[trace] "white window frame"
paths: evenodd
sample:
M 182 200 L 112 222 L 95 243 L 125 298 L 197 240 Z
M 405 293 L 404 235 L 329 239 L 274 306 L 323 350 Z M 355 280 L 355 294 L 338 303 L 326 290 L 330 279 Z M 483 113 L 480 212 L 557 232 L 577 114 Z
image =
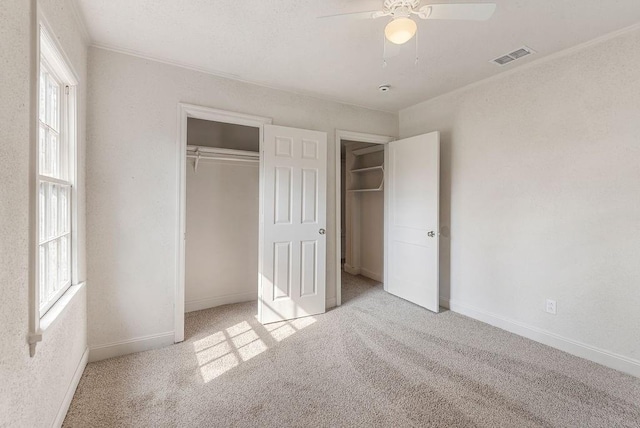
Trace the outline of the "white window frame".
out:
M 71 223 L 73 215 L 71 211 L 71 192 L 74 187 L 70 176 L 70 150 L 68 138 L 69 131 L 68 120 L 69 101 L 68 97 L 70 87 L 58 77 L 58 73 L 50 66 L 46 57 L 42 55 L 40 59 L 40 75 L 44 72 L 47 76 L 45 84 L 47 88 L 43 88 L 43 78 L 40 79 L 40 91 L 48 91 L 49 81 L 57 86 L 58 97 L 56 106 L 49 106 L 48 93 L 45 97 L 47 105 L 44 109 L 46 117 L 43 121 L 40 111 L 38 134 L 39 139 L 38 174 L 39 195 L 38 238 L 39 243 L 37 257 L 40 257 L 38 266 L 39 290 L 39 309 L 41 318 L 68 289 L 71 285 L 71 248 L 72 242 Z M 42 259 L 42 254 L 46 254 L 50 251 L 52 243 L 56 251 L 55 273 L 47 272 L 51 265 Z M 55 158 L 56 171 L 52 171 L 47 175 L 42 172 L 42 158 Z M 55 152 L 45 155 L 43 148 L 48 146 L 50 136 L 57 136 L 57 147 Z M 55 287 L 52 294 L 46 296 L 43 300 L 43 283 L 49 283 Z M 66 242 L 66 253 L 63 258 L 61 249 L 63 242 Z M 43 236 L 42 232 L 50 229 L 54 230 L 50 236 Z M 51 112 L 55 112 L 55 123 L 49 123 Z M 62 284 L 61 271 L 66 271 L 66 281 Z M 56 189 L 57 195 L 52 199 L 50 191 Z M 61 200 L 62 191 L 66 193 L 65 201 Z M 46 208 L 41 205 L 42 200 L 47 200 Z M 41 95 L 39 109 L 43 108 L 42 103 L 43 99 Z M 56 207 L 50 209 L 52 201 Z M 45 140 L 43 145 L 41 140 Z
M 33 116 L 33 150 L 32 173 L 34 177 L 32 192 L 32 225 L 35 229 L 31 235 L 33 248 L 30 301 L 32 318 L 29 339 L 31 357 L 35 355 L 35 344 L 42 340 L 42 332 L 62 310 L 61 305 L 65 307 L 68 300 L 62 297 L 70 292 L 71 287 L 78 284 L 78 249 L 77 168 L 77 143 L 78 133 L 77 106 L 78 98 L 77 93 L 78 79 L 63 51 L 59 46 L 43 16 L 39 14 L 34 30 L 36 38 L 33 57 L 35 65 L 31 75 L 32 84 L 34 88 L 32 99 L 35 105 L 31 111 Z M 70 222 L 68 231 L 64 235 L 68 235 L 69 281 L 48 300 L 46 305 L 40 306 L 40 245 L 45 240 L 40 238 L 40 184 L 44 181 L 69 187 L 68 197 Z M 63 180 L 41 175 L 40 170 L 40 75 L 41 63 L 45 63 L 48 70 L 61 85 L 60 102 L 59 132 L 67 153 L 64 167 L 67 172 L 67 178 Z

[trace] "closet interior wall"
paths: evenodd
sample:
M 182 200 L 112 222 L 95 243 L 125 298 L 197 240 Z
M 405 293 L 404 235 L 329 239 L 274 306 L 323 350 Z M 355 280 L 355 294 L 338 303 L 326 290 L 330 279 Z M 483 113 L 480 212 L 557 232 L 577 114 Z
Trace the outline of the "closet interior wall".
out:
M 345 176 L 343 189 L 345 194 L 343 231 L 345 235 L 345 259 L 344 270 L 349 273 L 362 275 L 378 281 L 383 281 L 384 251 L 384 185 L 383 181 L 384 153 L 384 145 L 350 142 L 344 142 Z M 367 147 L 376 150 L 369 153 L 362 153 Z
M 259 159 L 258 155 L 259 137 L 258 130 L 247 132 L 241 129 L 230 132 L 221 131 L 221 127 L 237 126 L 205 121 L 189 118 L 187 142 L 189 146 L 186 173 L 186 241 L 185 280 L 185 313 L 231 303 L 257 300 L 259 201 Z M 255 156 L 254 161 L 215 158 L 207 152 L 212 146 L 228 150 L 243 150 L 246 154 Z M 204 154 L 198 161 L 193 157 L 194 147 L 198 147 Z M 245 142 L 248 138 L 255 139 L 255 144 Z

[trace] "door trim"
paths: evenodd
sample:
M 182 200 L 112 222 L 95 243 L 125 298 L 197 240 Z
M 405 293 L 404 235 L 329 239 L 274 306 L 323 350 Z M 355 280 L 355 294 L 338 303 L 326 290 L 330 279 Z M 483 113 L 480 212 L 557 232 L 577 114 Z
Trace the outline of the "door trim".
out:
M 336 275 L 335 279 L 336 285 L 336 306 L 340 306 L 342 302 L 341 289 L 341 185 L 341 146 L 342 140 L 348 140 L 366 143 L 385 144 L 398 139 L 394 137 L 336 129 L 335 138 L 335 175 L 336 179 L 335 196 L 335 215 L 334 219 L 335 223 L 335 247 Z
M 186 174 L 187 124 L 187 119 L 192 118 L 253 127 L 259 128 L 259 150 L 262 159 L 263 130 L 265 124 L 272 124 L 273 118 L 257 116 L 217 109 L 185 103 L 178 103 L 178 113 L 176 154 L 177 168 L 177 203 L 178 207 L 176 229 L 176 267 L 174 313 L 174 343 L 184 341 L 185 299 L 185 245 L 186 223 Z M 260 190 L 260 196 L 259 207 L 262 214 L 262 193 Z M 260 186 L 262 186 L 262 165 L 261 161 L 260 166 Z M 259 242 L 260 249 L 263 242 Z

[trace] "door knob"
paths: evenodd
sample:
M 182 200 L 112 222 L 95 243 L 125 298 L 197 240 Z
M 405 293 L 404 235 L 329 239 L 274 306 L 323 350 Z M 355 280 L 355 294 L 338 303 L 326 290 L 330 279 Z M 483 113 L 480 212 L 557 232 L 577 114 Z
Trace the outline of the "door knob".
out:
M 429 231 L 427 235 L 430 237 L 435 237 L 435 232 L 433 231 Z
M 320 235 L 324 235 L 326 231 L 324 230 L 326 229 L 321 228 L 320 230 L 319 228 L 319 233 Z

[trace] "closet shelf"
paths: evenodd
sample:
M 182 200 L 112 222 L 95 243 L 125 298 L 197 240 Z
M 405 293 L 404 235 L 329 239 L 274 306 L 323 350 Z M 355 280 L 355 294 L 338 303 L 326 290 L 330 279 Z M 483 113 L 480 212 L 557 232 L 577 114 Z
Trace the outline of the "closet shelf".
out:
M 347 190 L 348 193 L 352 193 L 371 192 L 375 192 L 382 191 L 383 189 L 384 183 L 384 179 L 380 184 L 378 188 L 358 189 L 353 189 Z
M 357 188 L 359 184 L 361 185 L 360 179 L 354 179 L 357 177 L 350 177 L 353 178 L 351 187 L 357 187 L 346 190 L 348 193 L 352 193 L 379 192 L 383 190 L 384 180 L 384 163 L 377 165 L 366 167 L 362 166 L 363 161 L 356 158 L 373 153 L 379 153 L 384 151 L 384 145 L 374 145 L 372 146 L 351 150 L 351 154 L 356 157 L 350 161 L 352 169 L 348 170 L 352 174 L 358 174 L 372 172 L 380 172 L 380 179 L 378 187 L 374 188 Z M 371 177 L 368 174 L 367 177 Z
M 379 152 L 380 151 L 384 151 L 384 144 L 380 144 L 369 147 L 364 147 L 366 148 L 352 150 L 352 154 L 356 156 L 359 156 L 371 153 Z
M 384 171 L 384 167 L 382 165 L 378 165 L 380 166 L 376 166 L 363 168 L 353 169 L 349 171 L 352 173 L 359 173 L 363 172 L 379 170 Z

